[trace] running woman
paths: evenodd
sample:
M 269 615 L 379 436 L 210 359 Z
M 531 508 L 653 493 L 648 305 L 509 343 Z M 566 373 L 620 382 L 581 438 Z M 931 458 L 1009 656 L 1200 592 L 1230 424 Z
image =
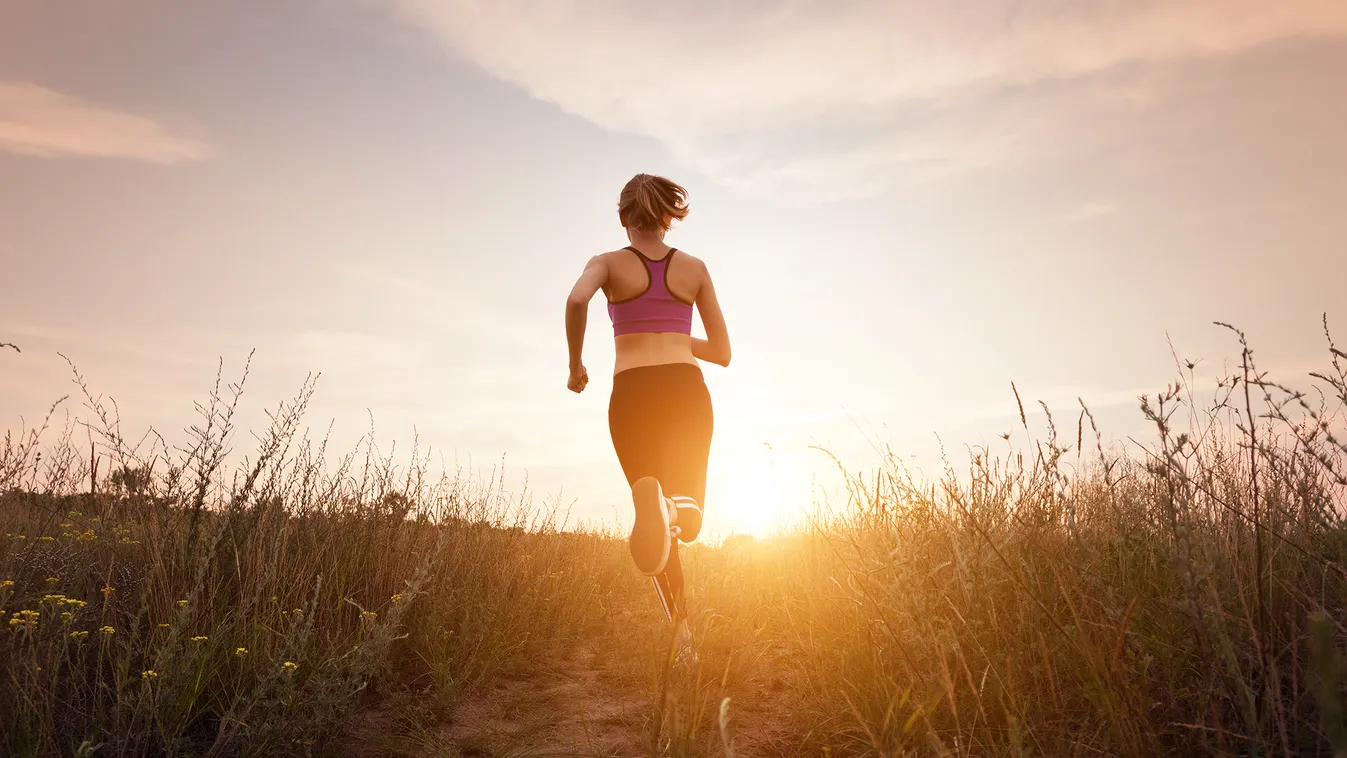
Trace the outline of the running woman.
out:
M 605 293 L 614 332 L 616 356 L 608 416 L 612 442 L 632 493 L 636 516 L 629 539 L 630 552 L 638 569 L 651 577 L 667 618 L 675 622 L 680 648 L 690 641 L 684 598 L 684 578 L 678 555 L 678 541 L 694 542 L 702 525 L 708 458 L 713 428 L 713 410 L 698 359 L 728 367 L 732 355 L 728 334 L 709 271 L 702 260 L 664 243 L 672 222 L 688 216 L 686 189 L 664 177 L 639 173 L 626 184 L 619 196 L 618 217 L 628 236 L 629 246 L 592 257 L 568 296 L 565 319 L 570 361 L 569 390 L 578 393 L 585 389 L 589 379 L 581 357 L 589 302 L 600 289 Z M 708 339 L 691 337 L 694 304 Z

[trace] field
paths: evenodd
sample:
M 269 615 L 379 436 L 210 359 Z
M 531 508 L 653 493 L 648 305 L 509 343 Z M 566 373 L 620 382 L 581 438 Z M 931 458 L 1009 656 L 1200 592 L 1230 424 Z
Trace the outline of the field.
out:
M 90 391 L 83 399 L 95 430 L 41 426 L 12 432 L 0 448 L 0 605 L 0 752 L 5 755 L 806 756 L 1020 756 L 1291 755 L 1347 757 L 1347 376 L 1347 358 L 1329 339 L 1327 366 L 1297 390 L 1259 371 L 1247 346 L 1215 387 L 1199 387 L 1181 364 L 1170 387 L 1138 401 L 1155 432 L 1150 439 L 1110 445 L 1085 407 L 1034 441 L 1023 404 L 1024 432 L 998 449 L 976 450 L 935 482 L 917 478 L 892 459 L 876 469 L 850 475 L 846 502 L 819 503 L 813 520 L 788 534 L 689 550 L 690 609 L 699 660 L 689 666 L 671 663 L 671 637 L 647 581 L 632 568 L 621 535 L 559 531 L 492 480 L 431 472 L 423 456 L 397 467 L 372 445 L 336 454 L 303 428 L 311 385 L 276 411 L 242 464 L 226 465 L 227 442 L 249 439 L 232 425 L 241 385 L 217 386 L 201 407 L 193 444 L 182 450 L 123 437 L 117 417 Z

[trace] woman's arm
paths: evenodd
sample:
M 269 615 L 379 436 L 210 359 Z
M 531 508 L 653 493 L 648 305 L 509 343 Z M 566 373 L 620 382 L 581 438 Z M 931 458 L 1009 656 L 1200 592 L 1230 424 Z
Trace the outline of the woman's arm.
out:
M 581 275 L 574 285 L 567 299 L 565 315 L 565 323 L 569 354 L 570 376 L 567 387 L 577 393 L 583 390 L 588 380 L 587 373 L 582 362 L 582 353 L 588 306 L 591 299 L 606 282 L 607 278 L 606 264 L 602 256 L 595 256 L 590 259 Z
M 731 350 L 728 332 L 709 271 L 702 262 L 703 281 L 695 300 L 708 339 L 693 338 L 692 351 L 695 358 L 728 367 L 731 357 Z

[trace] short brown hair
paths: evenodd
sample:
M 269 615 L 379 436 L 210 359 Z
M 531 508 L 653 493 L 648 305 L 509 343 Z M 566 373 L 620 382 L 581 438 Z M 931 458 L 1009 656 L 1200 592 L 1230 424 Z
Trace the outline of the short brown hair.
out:
M 688 215 L 687 189 L 664 177 L 642 173 L 636 175 L 625 185 L 620 194 L 618 204 L 619 220 L 624 227 L 650 233 L 668 231 L 674 219 L 682 220 Z

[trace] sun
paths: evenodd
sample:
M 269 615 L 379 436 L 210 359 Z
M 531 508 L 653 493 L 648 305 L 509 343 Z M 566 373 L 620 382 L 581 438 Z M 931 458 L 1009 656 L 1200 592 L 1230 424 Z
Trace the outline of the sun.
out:
M 744 451 L 733 456 L 721 488 L 723 493 L 716 501 L 723 503 L 728 517 L 725 521 L 729 532 L 748 533 L 760 537 L 768 536 L 776 527 L 783 513 L 783 500 L 779 480 L 770 449 L 764 446 L 754 450 Z

